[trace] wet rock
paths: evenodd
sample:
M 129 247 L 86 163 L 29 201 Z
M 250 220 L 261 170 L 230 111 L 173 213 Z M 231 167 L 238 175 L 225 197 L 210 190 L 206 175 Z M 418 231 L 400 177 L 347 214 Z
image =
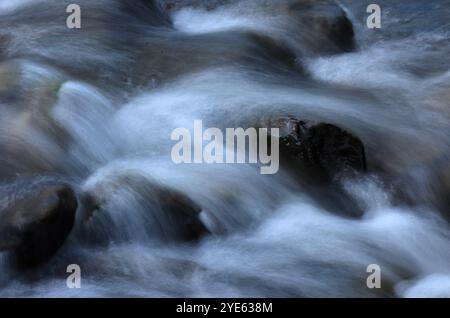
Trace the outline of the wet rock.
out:
M 8 45 L 9 37 L 4 34 L 0 33 L 0 60 L 4 59 L 6 55 L 5 53 L 7 45 Z
M 263 67 L 267 70 L 273 69 L 279 72 L 283 70 L 294 71 L 299 74 L 304 74 L 304 69 L 298 62 L 295 52 L 288 47 L 267 36 L 251 31 L 238 31 L 234 30 L 221 32 L 216 34 L 181 35 L 173 35 L 168 38 L 152 39 L 140 53 L 133 71 L 135 75 L 135 83 L 141 86 L 151 87 L 160 86 L 178 77 L 183 76 L 213 68 L 226 67 L 239 64 L 257 69 Z
M 290 14 L 295 17 L 299 27 L 303 30 L 308 30 L 309 34 L 304 40 L 318 52 L 334 54 L 335 53 L 352 51 L 354 48 L 354 34 L 353 25 L 346 15 L 346 13 L 333 1 L 324 0 L 320 1 L 302 0 L 290 1 L 292 3 L 289 7 Z
M 292 117 L 281 117 L 273 119 L 263 120 L 266 128 L 280 128 L 280 155 L 305 167 L 320 173 L 324 173 L 329 176 L 333 176 L 339 174 L 345 174 L 351 172 L 364 172 L 367 170 L 364 144 L 359 139 L 348 132 L 334 125 L 326 123 L 317 123 L 299 120 Z
M 90 232 L 86 227 L 87 233 L 83 236 L 92 242 L 102 243 L 109 240 L 125 239 L 132 240 L 139 240 L 139 234 L 142 228 L 149 236 L 168 242 L 195 242 L 210 232 L 199 218 L 203 209 L 187 196 L 176 190 L 162 185 L 145 177 L 136 175 L 122 175 L 103 179 L 100 183 L 88 187 L 82 196 L 83 210 L 83 223 L 87 226 L 95 224 L 95 233 Z M 129 222 L 126 228 L 136 228 L 134 233 L 127 232 L 125 226 L 120 226 L 124 221 Z M 128 215 L 131 205 L 135 210 L 134 215 Z M 106 231 L 102 231 L 99 227 L 103 225 L 109 227 Z M 116 227 L 116 232 L 111 234 L 111 227 Z
M 14 255 L 18 265 L 22 267 L 32 267 L 40 264 L 50 259 L 63 244 L 72 229 L 78 204 L 74 191 L 68 186 L 60 182 L 41 179 L 42 180 L 21 180 L 12 184 L 0 186 L 0 191 L 2 199 L 0 206 L 0 251 L 10 251 Z

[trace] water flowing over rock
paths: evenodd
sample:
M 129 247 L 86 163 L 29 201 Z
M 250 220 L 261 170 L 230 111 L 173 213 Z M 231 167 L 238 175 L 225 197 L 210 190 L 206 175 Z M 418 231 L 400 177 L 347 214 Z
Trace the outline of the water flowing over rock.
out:
M 275 35 L 277 41 L 297 48 L 303 47 L 298 51 L 308 56 L 311 52 L 323 54 L 333 54 L 352 51 L 355 47 L 353 25 L 342 8 L 335 1 L 327 0 L 289 0 L 267 1 L 226 0 L 212 1 L 169 0 L 160 0 L 161 7 L 169 12 L 175 12 L 177 17 L 188 17 L 189 12 L 196 10 L 200 12 L 206 11 L 205 18 L 214 17 L 220 18 L 230 15 L 230 19 L 233 19 L 233 14 L 239 16 L 265 14 L 270 14 L 272 20 L 276 22 L 278 28 L 282 29 L 286 34 L 271 31 L 270 35 Z M 227 27 L 225 22 L 223 30 L 234 27 L 231 22 Z M 249 24 L 242 25 L 250 29 L 254 29 L 253 25 Z M 193 30 L 186 25 L 189 32 Z M 175 28 L 177 25 L 177 19 L 175 19 Z
M 448 294 L 450 287 L 449 221 L 441 215 L 449 213 L 450 173 L 450 119 L 449 112 L 450 40 L 448 0 L 376 0 L 382 10 L 382 29 L 367 28 L 367 1 L 341 0 L 76 0 L 81 9 L 81 29 L 68 29 L 66 8 L 72 0 L 0 0 L 0 297 L 270 297 L 425 297 Z M 227 164 L 177 164 L 170 154 L 175 142 L 170 136 L 180 128 L 191 131 L 197 121 L 225 136 L 226 129 L 280 127 L 280 169 L 273 175 L 260 174 L 264 162 Z M 66 267 L 77 263 L 82 269 L 82 289 L 66 288 Z M 367 288 L 368 265 L 379 265 L 382 270 L 382 289 Z
M 364 145 L 359 138 L 354 136 L 348 132 L 334 125 L 326 123 L 317 123 L 300 120 L 292 117 L 277 117 L 269 119 L 266 119 L 261 122 L 262 127 L 280 129 L 280 149 L 281 155 L 296 161 L 306 169 L 310 169 L 324 172 L 330 176 L 355 172 L 365 172 L 367 168 Z
M 115 200 L 128 192 L 130 196 L 129 206 L 125 206 L 124 211 L 136 205 L 141 205 L 145 221 L 141 225 L 144 233 L 148 233 L 149 236 L 170 242 L 195 242 L 210 233 L 200 219 L 202 208 L 188 197 L 179 191 L 164 186 L 138 175 L 125 175 L 113 176 L 104 180 L 99 184 L 89 185 L 82 195 L 82 201 L 84 205 L 82 223 L 95 223 L 97 219 L 103 222 L 109 222 L 111 228 L 107 229 L 107 233 L 114 229 L 117 235 L 113 233 L 104 236 L 100 233 L 86 233 L 85 237 L 91 237 L 93 241 L 104 242 L 110 239 L 119 240 L 137 238 L 136 233 L 130 233 L 122 235 L 124 229 L 116 228 L 115 216 L 107 209 L 120 208 L 120 203 Z

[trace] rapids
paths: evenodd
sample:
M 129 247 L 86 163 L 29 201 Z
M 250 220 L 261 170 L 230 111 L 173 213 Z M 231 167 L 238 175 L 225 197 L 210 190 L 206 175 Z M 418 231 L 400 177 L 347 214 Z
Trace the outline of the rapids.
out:
M 450 24 L 450 2 L 446 0 L 377 0 L 383 11 L 381 30 L 369 30 L 366 26 L 366 6 L 374 1 L 344 0 L 336 1 L 354 25 L 355 48 L 338 49 L 297 23 L 299 17 L 284 9 L 285 3 L 306 2 L 301 0 L 191 1 L 196 6 L 185 6 L 189 1 L 180 0 L 171 11 L 166 1 L 77 0 L 82 9 L 82 29 L 67 30 L 65 6 L 74 1 L 50 0 L 0 1 L 0 187 L 11 187 L 16 176 L 55 174 L 69 182 L 80 193 L 92 191 L 102 196 L 102 210 L 86 223 L 81 216 L 63 248 L 45 266 L 23 274 L 12 267 L 5 253 L 0 253 L 0 296 L 63 297 L 157 296 L 178 297 L 450 297 Z M 171 132 L 178 127 L 193 128 L 194 119 L 202 119 L 206 127 L 250 127 L 261 117 L 282 114 L 331 123 L 349 130 L 364 141 L 370 172 L 342 182 L 342 188 L 354 206 L 364 212 L 360 218 L 347 217 L 341 210 L 343 203 L 325 189 L 310 196 L 306 185 L 284 170 L 273 176 L 261 175 L 256 165 L 173 165 L 171 158 Z M 164 242 L 157 231 L 159 216 L 146 205 L 144 194 L 136 183 L 125 183 L 117 190 L 109 185 L 124 174 L 138 176 L 182 192 L 202 207 L 202 220 L 212 234 L 195 244 Z M 70 264 L 79 264 L 82 271 L 82 289 L 66 288 L 66 267 Z M 376 263 L 382 267 L 382 289 L 367 289 L 367 265 Z M 293 55 L 295 63 L 286 62 Z

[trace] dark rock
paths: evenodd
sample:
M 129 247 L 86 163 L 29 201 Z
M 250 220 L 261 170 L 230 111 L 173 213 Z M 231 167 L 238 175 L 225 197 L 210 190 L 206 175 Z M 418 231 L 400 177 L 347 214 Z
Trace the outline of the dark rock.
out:
M 354 32 L 352 23 L 342 11 L 343 14 L 339 16 L 332 22 L 328 32 L 329 37 L 331 41 L 335 43 L 337 47 L 347 52 L 354 50 L 355 46 L 354 39 Z
M 111 214 L 123 216 L 126 212 L 116 200 L 122 200 L 126 196 L 129 204 L 133 204 L 135 208 L 144 212 L 142 216 L 136 213 L 136 218 L 143 217 L 140 222 L 144 222 L 150 236 L 169 242 L 191 242 L 196 241 L 208 234 L 208 230 L 199 218 L 203 209 L 187 196 L 179 191 L 166 187 L 139 175 L 123 175 L 105 179 L 82 195 L 83 213 L 84 222 L 98 222 L 114 226 L 114 222 L 110 222 Z M 117 233 L 110 233 L 100 230 L 97 225 L 95 233 L 83 235 L 93 242 L 104 242 L 110 240 L 123 239 L 124 235 Z M 99 237 L 99 232 L 104 237 Z M 134 239 L 132 236 L 127 239 Z
M 334 125 L 325 123 L 316 123 L 299 120 L 291 117 L 280 117 L 282 118 L 270 119 L 265 124 L 270 128 L 275 127 L 280 128 L 280 155 L 296 162 L 300 163 L 305 167 L 330 176 L 352 172 L 364 172 L 367 170 L 364 146 L 360 139 L 354 136 L 348 132 Z
M 275 40 L 280 40 L 280 45 L 285 46 L 292 46 L 292 43 L 284 43 L 292 41 L 296 42 L 296 46 L 302 47 L 302 53 L 307 55 L 312 54 L 337 54 L 354 50 L 355 45 L 354 40 L 354 32 L 353 25 L 342 8 L 335 1 L 327 0 L 288 0 L 266 1 L 260 4 L 252 1 L 239 0 L 158 0 L 162 8 L 168 12 L 172 12 L 186 8 L 193 8 L 211 11 L 235 7 L 239 7 L 239 13 L 259 14 L 266 16 L 283 18 L 285 23 L 277 25 L 277 29 L 283 29 L 283 32 L 278 34 L 277 30 L 273 30 L 270 36 Z M 290 40 L 282 39 L 283 35 L 288 33 Z
M 2 186 L 1 191 L 4 195 L 0 208 L 0 250 L 11 251 L 20 267 L 32 267 L 40 264 L 50 259 L 63 244 L 72 229 L 78 204 L 74 191 L 67 185 L 54 181 L 42 180 L 32 181 L 26 186 L 24 180 L 13 185 Z
M 8 44 L 9 38 L 7 35 L 3 34 L 0 33 L 0 61 L 4 59 L 6 56 L 5 52 Z

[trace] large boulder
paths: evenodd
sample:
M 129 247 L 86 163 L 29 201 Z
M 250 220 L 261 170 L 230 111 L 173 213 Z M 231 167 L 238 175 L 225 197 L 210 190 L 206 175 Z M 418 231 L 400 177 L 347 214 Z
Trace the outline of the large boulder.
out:
M 11 251 L 20 267 L 32 267 L 49 260 L 63 244 L 72 229 L 78 204 L 75 193 L 69 186 L 58 181 L 40 180 L 24 180 L 0 187 L 2 198 L 0 202 L 0 251 Z

